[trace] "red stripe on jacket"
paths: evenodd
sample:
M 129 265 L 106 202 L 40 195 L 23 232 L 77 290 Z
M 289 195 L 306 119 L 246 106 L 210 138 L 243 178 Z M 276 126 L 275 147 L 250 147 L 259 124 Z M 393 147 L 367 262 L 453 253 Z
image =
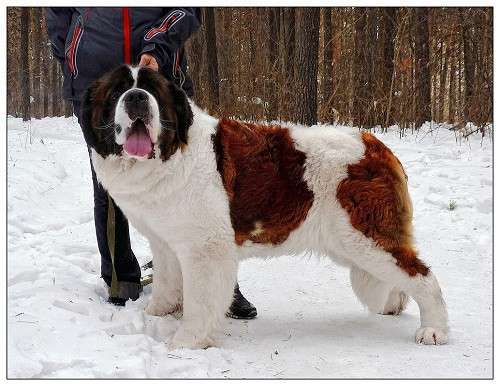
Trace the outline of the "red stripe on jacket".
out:
M 75 54 L 77 45 L 82 32 L 82 29 L 80 25 L 77 25 L 73 33 L 72 40 L 70 44 L 70 48 L 68 53 L 69 65 L 70 70 L 73 74 L 75 71 Z
M 124 47 L 124 62 L 127 64 L 131 64 L 131 42 L 130 25 L 130 21 L 129 8 L 127 7 L 123 7 L 122 12 L 123 25 Z
M 153 38 L 155 36 L 160 33 L 166 32 L 174 23 L 184 17 L 185 13 L 181 11 L 173 11 L 161 24 L 159 27 L 153 28 L 147 32 L 145 36 L 145 40 L 149 40 Z

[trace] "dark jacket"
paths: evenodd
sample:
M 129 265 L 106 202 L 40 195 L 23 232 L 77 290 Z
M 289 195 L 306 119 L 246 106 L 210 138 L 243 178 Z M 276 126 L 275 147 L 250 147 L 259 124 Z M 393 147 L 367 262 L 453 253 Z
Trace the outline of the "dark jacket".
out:
M 183 48 L 184 43 L 200 26 L 200 10 L 195 8 L 173 8 L 133 7 L 115 8 L 109 7 L 77 8 L 55 7 L 46 9 L 46 20 L 48 33 L 54 55 L 62 64 L 64 76 L 63 96 L 78 103 L 91 82 L 118 65 L 124 63 L 138 64 L 142 53 L 148 53 L 156 58 L 161 72 L 168 78 L 174 81 L 184 89 L 189 96 L 193 94 L 192 85 L 187 75 L 187 64 Z

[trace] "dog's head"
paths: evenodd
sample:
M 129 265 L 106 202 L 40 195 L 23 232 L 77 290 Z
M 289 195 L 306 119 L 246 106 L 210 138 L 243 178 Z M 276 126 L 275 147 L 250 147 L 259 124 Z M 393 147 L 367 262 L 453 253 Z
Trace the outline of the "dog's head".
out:
M 113 154 L 140 159 L 146 159 L 155 157 L 155 147 L 159 150 L 160 157 L 164 160 L 168 159 L 181 145 L 187 144 L 188 130 L 192 123 L 193 115 L 185 93 L 159 73 L 144 67 L 132 67 L 123 65 L 108 73 L 93 83 L 85 93 L 82 108 L 82 128 L 87 144 L 103 157 Z

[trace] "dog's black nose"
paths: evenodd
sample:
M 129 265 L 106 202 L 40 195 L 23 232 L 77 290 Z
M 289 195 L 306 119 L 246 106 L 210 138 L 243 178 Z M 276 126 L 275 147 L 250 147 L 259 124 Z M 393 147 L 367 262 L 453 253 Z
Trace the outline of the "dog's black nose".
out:
M 135 120 L 137 118 L 146 118 L 149 114 L 148 94 L 142 90 L 134 90 L 129 92 L 125 95 L 124 100 L 125 108 L 131 120 Z
M 145 91 L 139 90 L 134 90 L 129 92 L 128 92 L 124 99 L 124 100 L 126 104 L 131 103 L 129 104 L 145 102 L 148 100 L 148 96 Z

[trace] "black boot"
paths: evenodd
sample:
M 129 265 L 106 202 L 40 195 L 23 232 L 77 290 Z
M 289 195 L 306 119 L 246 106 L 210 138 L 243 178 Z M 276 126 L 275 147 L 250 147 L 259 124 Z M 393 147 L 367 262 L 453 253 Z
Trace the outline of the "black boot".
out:
M 247 300 L 240 292 L 238 283 L 236 283 L 234 290 L 234 294 L 233 301 L 229 309 L 226 313 L 226 316 L 235 319 L 254 319 L 257 315 L 257 311 L 254 305 Z
M 143 290 L 144 287 L 152 283 L 153 277 L 152 273 L 141 276 L 140 283 L 130 282 L 117 282 L 117 290 L 115 291 L 117 296 L 112 296 L 111 285 L 111 280 L 108 280 L 108 296 L 109 294 L 108 302 L 115 304 L 115 305 L 124 306 L 126 301 L 130 299 L 134 301 L 138 299 Z M 146 270 L 152 268 L 152 260 L 141 267 L 142 270 Z
M 138 299 L 143 289 L 142 283 L 129 282 L 125 282 L 117 282 L 116 285 L 117 287 L 113 295 L 110 285 L 108 288 L 108 296 L 109 294 L 108 302 L 120 306 L 125 306 L 126 301 L 130 299 L 134 301 Z

